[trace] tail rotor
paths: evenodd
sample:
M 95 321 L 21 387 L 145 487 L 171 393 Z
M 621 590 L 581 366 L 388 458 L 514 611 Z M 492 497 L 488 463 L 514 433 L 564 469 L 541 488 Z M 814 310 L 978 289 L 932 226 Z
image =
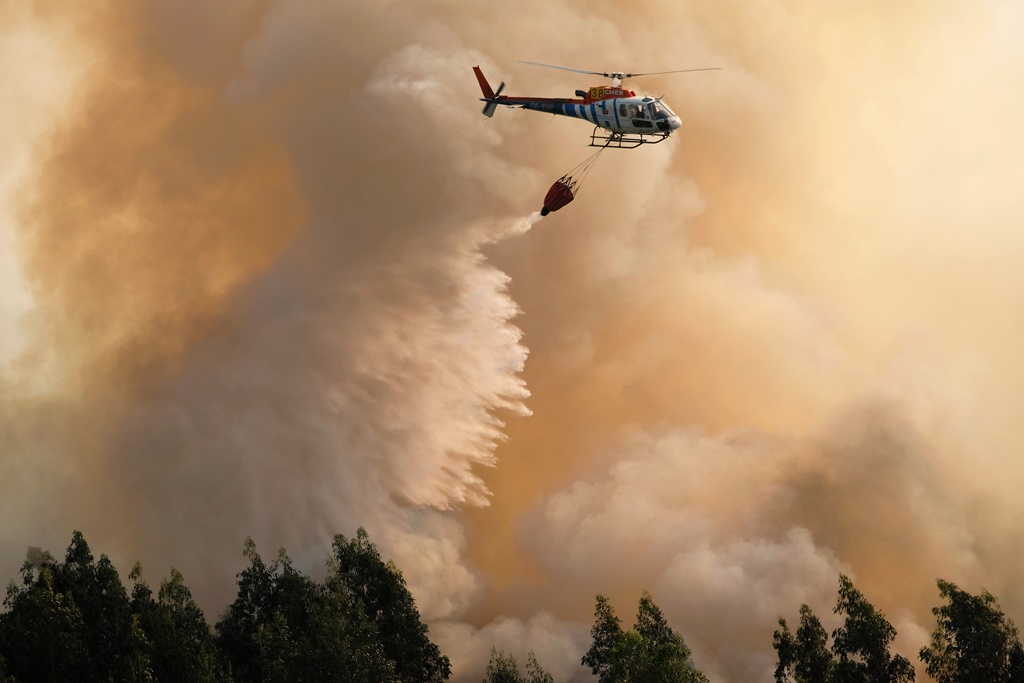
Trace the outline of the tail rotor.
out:
M 498 98 L 505 86 L 505 82 L 501 82 L 498 88 L 494 93 L 493 97 L 486 103 L 482 111 L 485 116 L 489 117 L 493 116 L 498 105 Z
M 481 99 L 486 103 L 482 111 L 485 116 L 489 117 L 493 116 L 499 102 L 499 97 L 506 84 L 501 82 L 496 92 L 492 89 L 479 66 L 475 66 L 474 70 L 484 97 Z

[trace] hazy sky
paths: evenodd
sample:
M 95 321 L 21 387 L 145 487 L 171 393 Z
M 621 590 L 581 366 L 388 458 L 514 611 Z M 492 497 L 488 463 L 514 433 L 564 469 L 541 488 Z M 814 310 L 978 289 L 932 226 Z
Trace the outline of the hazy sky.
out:
M 63 1 L 0 2 L 0 371 L 0 574 L 13 577 L 29 544 L 61 552 L 75 528 L 124 571 L 139 557 L 152 584 L 178 566 L 213 621 L 230 601 L 246 535 L 268 554 L 283 544 L 304 568 L 318 572 L 332 536 L 362 526 L 403 571 L 458 681 L 480 680 L 491 645 L 536 656 L 560 681 L 581 680 L 595 593 L 606 593 L 629 624 L 642 589 L 649 589 L 712 680 L 730 683 L 770 680 L 774 621 L 808 603 L 832 628 L 837 574 L 845 571 L 899 629 L 898 649 L 913 660 L 933 626 L 937 576 L 997 595 L 1010 616 L 1024 620 L 1024 592 L 1020 585 L 1024 416 L 1024 194 L 1024 48 L 1024 10 L 1010 0 L 861 1 L 739 0 L 484 3 L 467 0 L 124 2 L 69 9 Z M 513 109 L 482 118 L 473 65 L 514 94 L 563 97 L 602 79 L 520 65 L 522 59 L 586 68 L 648 71 L 719 66 L 721 71 L 636 79 L 628 87 L 665 98 L 684 124 L 664 145 L 604 153 L 574 204 L 538 222 L 534 214 L 551 182 L 589 155 L 587 124 Z

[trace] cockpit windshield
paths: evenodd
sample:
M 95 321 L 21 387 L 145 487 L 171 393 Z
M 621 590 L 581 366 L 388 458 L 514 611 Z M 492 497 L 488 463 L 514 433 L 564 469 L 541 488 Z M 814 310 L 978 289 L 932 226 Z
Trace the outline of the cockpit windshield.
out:
M 675 113 L 660 101 L 654 101 L 648 105 L 650 116 L 655 120 L 663 120 L 675 116 Z

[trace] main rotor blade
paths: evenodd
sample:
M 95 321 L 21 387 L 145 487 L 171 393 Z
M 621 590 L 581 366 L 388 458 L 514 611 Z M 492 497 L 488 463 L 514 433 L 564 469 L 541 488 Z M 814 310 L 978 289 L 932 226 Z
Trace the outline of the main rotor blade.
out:
M 703 71 L 716 70 L 720 70 L 721 67 L 698 68 L 655 72 L 630 73 L 616 72 L 605 72 L 588 70 L 523 60 L 520 63 L 578 73 L 603 76 L 609 78 L 614 78 L 623 79 L 651 75 L 656 75 Z
M 520 60 L 521 63 L 542 67 L 562 70 L 584 74 L 599 75 L 611 78 L 614 77 L 614 74 L 589 70 L 585 70 L 562 66 L 535 62 L 531 61 Z
M 679 70 L 656 72 L 632 73 L 623 74 L 623 78 L 629 78 L 650 75 L 656 75 L 677 73 L 690 72 L 714 70 L 720 70 L 722 67 L 711 67 L 709 68 L 699 68 Z

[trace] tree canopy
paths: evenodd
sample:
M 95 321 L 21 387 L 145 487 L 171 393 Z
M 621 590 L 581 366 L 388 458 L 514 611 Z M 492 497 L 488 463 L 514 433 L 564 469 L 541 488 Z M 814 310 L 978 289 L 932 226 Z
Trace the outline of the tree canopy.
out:
M 778 656 L 778 662 L 775 672 L 775 678 L 778 683 L 793 681 L 797 683 L 819 683 L 831 680 L 834 668 L 834 662 L 827 643 L 828 636 L 820 621 L 806 604 L 800 607 L 800 624 L 794 636 L 789 630 L 787 623 L 782 617 L 778 620 L 781 630 L 775 631 L 773 644 Z
M 926 672 L 939 683 L 965 683 L 975 681 L 988 681 L 992 683 L 1024 682 L 1024 652 L 1015 626 L 1001 611 L 994 596 L 983 590 L 978 597 L 962 590 L 953 583 L 938 579 L 939 595 L 948 602 L 932 610 L 937 619 L 937 624 L 931 638 L 931 645 L 920 650 L 920 658 L 926 665 Z
M 237 681 L 330 680 L 407 683 L 440 683 L 450 677 L 450 662 L 428 638 L 428 627 L 423 623 L 400 571 L 392 563 L 384 561 L 362 527 L 352 540 L 342 535 L 335 536 L 327 577 L 321 585 L 298 572 L 282 549 L 273 565 L 264 563 L 251 540 L 246 543 L 244 554 L 251 564 L 238 575 L 239 595 L 217 626 L 219 642 Z
M 142 580 L 142 567 L 137 563 L 128 577 L 133 583 L 130 595 L 107 556 L 95 559 L 81 532 L 74 532 L 63 563 L 39 549 L 31 549 L 21 571 L 20 582 L 9 585 L 0 620 L 0 683 L 42 681 L 109 681 L 214 682 L 341 681 L 356 683 L 438 683 L 450 677 L 450 662 L 431 641 L 398 568 L 384 561 L 362 528 L 352 540 L 337 535 L 326 581 L 320 584 L 297 570 L 283 548 L 274 562 L 267 564 L 249 539 L 242 550 L 248 565 L 237 576 L 238 594 L 212 631 L 181 575 L 173 568 L 156 593 Z
M 802 605 L 800 611 L 800 625 L 795 636 L 789 630 L 785 619 L 779 618 L 780 630 L 775 631 L 773 641 L 778 659 L 775 675 L 776 683 L 906 683 L 915 679 L 915 671 L 910 661 L 900 655 L 891 655 L 890 648 L 897 631 L 886 619 L 854 586 L 849 577 L 841 574 L 839 578 L 839 591 L 834 613 L 845 617 L 843 624 L 832 633 L 833 644 L 829 652 L 825 629 L 807 605 Z
M 833 632 L 833 651 L 837 658 L 834 676 L 836 683 L 902 683 L 915 680 L 915 672 L 911 663 L 903 656 L 890 654 L 890 647 L 896 636 L 896 629 L 886 619 L 853 585 L 848 576 L 839 575 L 839 596 L 834 612 L 845 617 L 844 625 Z
M 74 532 L 63 562 L 59 562 L 48 553 L 31 548 L 21 570 L 21 585 L 10 584 L 4 604 L 7 610 L 0 618 L 0 681 L 5 675 L 16 681 L 224 681 L 213 639 L 201 610 L 193 601 L 181 574 L 172 568 L 171 577 L 162 584 L 156 601 L 147 585 L 139 581 L 141 566 L 132 571 L 131 580 L 136 581 L 130 598 L 114 566 L 104 554 L 96 561 L 82 533 Z
M 517 661 L 512 655 L 507 655 L 502 651 L 498 651 L 492 647 L 491 654 L 486 670 L 486 675 L 482 683 L 554 683 L 554 678 L 541 667 L 532 651 L 528 653 L 525 676 L 520 674 Z
M 405 683 L 421 682 L 434 683 L 447 680 L 451 673 L 450 662 L 428 638 L 428 628 L 421 620 L 413 598 L 400 571 L 392 562 L 385 563 L 364 529 L 359 528 L 355 538 L 349 539 L 342 535 L 336 535 L 333 544 L 332 569 L 325 585 L 334 592 L 349 595 L 375 627 L 386 657 L 394 663 L 397 679 Z
M 706 683 L 706 677 L 695 668 L 690 658 L 691 653 L 680 635 L 670 627 L 648 592 L 644 591 L 639 602 L 635 627 L 629 631 L 624 631 L 607 598 L 601 595 L 596 597 L 595 622 L 591 632 L 593 644 L 582 659 L 582 664 L 588 666 L 601 683 Z
M 125 585 L 107 555 L 96 558 L 81 532 L 75 531 L 61 561 L 40 548 L 30 548 L 16 580 L 9 584 L 0 614 L 0 683 L 68 682 L 273 683 L 288 681 L 366 683 L 441 683 L 451 678 L 451 662 L 432 641 L 400 570 L 380 553 L 361 527 L 352 538 L 336 535 L 322 583 L 298 571 L 283 548 L 272 562 L 265 561 L 250 538 L 241 551 L 247 565 L 237 574 L 237 595 L 212 629 L 179 571 L 173 568 L 155 591 L 143 580 L 142 566 L 136 562 Z M 910 660 L 892 652 L 897 630 L 842 573 L 833 612 L 842 622 L 829 634 L 808 605 L 801 605 L 795 633 L 782 617 L 771 641 L 777 655 L 775 683 L 910 683 L 916 676 Z M 932 610 L 937 622 L 929 645 L 918 652 L 927 674 L 939 683 L 1024 683 L 1024 650 L 1016 627 L 986 590 L 975 596 L 940 578 L 937 583 L 942 604 Z M 590 647 L 580 661 L 603 683 L 706 683 L 680 633 L 673 629 L 649 592 L 642 592 L 633 627 L 626 631 L 607 598 L 597 594 Z M 523 672 L 513 655 L 492 648 L 483 683 L 555 683 L 530 650 Z

